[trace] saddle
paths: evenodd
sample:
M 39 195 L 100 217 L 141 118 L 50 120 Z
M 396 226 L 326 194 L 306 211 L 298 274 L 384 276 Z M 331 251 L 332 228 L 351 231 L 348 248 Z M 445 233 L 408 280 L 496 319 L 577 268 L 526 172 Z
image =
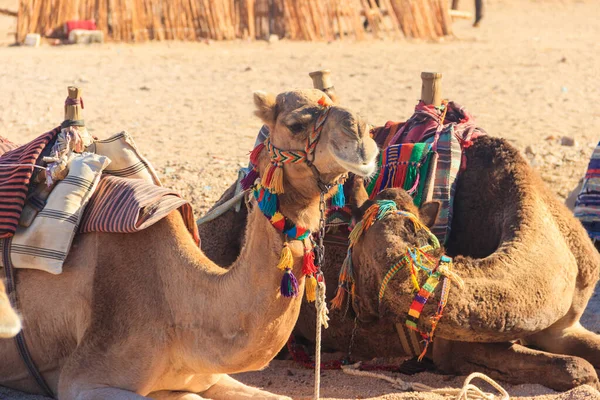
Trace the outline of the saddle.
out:
M 132 233 L 149 227 L 176 209 L 180 211 L 191 234 L 199 244 L 199 237 L 190 204 L 172 190 L 162 187 L 153 167 L 138 151 L 132 137 L 126 132 L 119 133 L 105 140 L 93 140 L 85 146 L 85 138 L 74 137 L 72 131 L 58 127 L 44 134 L 25 145 L 17 147 L 4 139 L 0 140 L 0 151 L 4 148 L 8 149 L 0 158 L 0 188 L 4 188 L 0 202 L 0 246 L 9 253 L 13 268 L 39 269 L 54 274 L 60 274 L 75 234 L 91 232 Z M 0 259 L 0 267 L 4 267 L 5 261 Z

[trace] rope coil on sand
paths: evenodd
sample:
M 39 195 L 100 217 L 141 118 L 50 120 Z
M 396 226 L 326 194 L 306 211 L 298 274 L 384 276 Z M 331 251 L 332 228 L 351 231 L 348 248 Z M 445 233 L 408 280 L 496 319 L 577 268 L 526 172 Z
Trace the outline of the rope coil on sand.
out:
M 359 370 L 361 362 L 350 365 L 345 365 L 341 367 L 343 372 L 349 375 L 363 377 L 367 377 L 384 380 L 392 384 L 393 387 L 403 391 L 428 392 L 446 396 L 453 396 L 455 400 L 510 400 L 509 394 L 502 386 L 486 375 L 481 373 L 476 372 L 469 375 L 465 380 L 462 388 L 435 388 L 416 382 L 406 382 L 399 378 L 375 372 Z M 480 379 L 486 382 L 493 387 L 499 392 L 499 396 L 485 392 L 470 382 L 475 379 Z

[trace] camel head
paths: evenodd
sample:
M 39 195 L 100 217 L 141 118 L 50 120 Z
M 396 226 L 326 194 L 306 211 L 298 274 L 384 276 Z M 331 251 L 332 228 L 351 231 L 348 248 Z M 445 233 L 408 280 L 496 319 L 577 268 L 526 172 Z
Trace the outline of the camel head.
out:
M 365 230 L 352 249 L 353 278 L 355 283 L 352 304 L 354 311 L 361 322 L 372 322 L 379 319 L 389 320 L 395 323 L 404 321 L 408 310 L 407 302 L 412 300 L 414 290 L 409 271 L 405 268 L 400 268 L 386 286 L 385 293 L 380 302 L 379 295 L 382 284 L 391 267 L 398 262 L 406 255 L 408 250 L 431 244 L 429 233 L 417 225 L 431 227 L 437 218 L 440 207 L 440 202 L 430 202 L 423 204 L 419 210 L 413 203 L 413 198 L 402 189 L 387 189 L 378 194 L 376 200 L 393 200 L 398 210 L 409 213 L 418 219 L 418 225 L 405 214 L 391 213 L 384 218 L 374 223 L 369 229 Z M 364 213 L 376 202 L 369 200 L 355 210 L 355 219 L 360 220 Z M 438 249 L 431 254 L 438 258 L 444 250 Z
M 347 109 L 333 104 L 330 98 L 318 89 L 289 91 L 276 96 L 261 92 L 254 92 L 256 113 L 269 128 L 270 136 L 263 151 L 255 155 L 255 163 L 264 182 L 271 180 L 273 174 L 280 182 L 271 186 L 278 193 L 291 193 L 289 197 L 301 202 L 318 196 L 323 187 L 320 182 L 333 187 L 349 172 L 362 176 L 369 176 L 375 172 L 378 149 L 369 134 L 369 126 L 361 117 Z M 307 158 L 292 162 L 298 156 Z
M 14 310 L 11 306 L 2 281 L 0 279 L 0 338 L 9 338 L 15 336 L 21 329 L 21 322 L 18 316 Z

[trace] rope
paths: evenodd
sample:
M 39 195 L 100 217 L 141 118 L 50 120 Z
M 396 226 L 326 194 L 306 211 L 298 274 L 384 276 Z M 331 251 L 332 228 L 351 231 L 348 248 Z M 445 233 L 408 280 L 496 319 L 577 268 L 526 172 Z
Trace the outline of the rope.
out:
M 321 326 L 328 328 L 328 322 L 329 320 L 326 299 L 326 289 L 324 281 L 320 281 L 317 285 L 316 308 L 317 313 L 315 347 L 315 370 L 314 393 L 313 399 L 318 400 L 320 397 L 320 383 L 321 361 Z
M 509 400 L 510 397 L 507 391 L 498 383 L 483 373 L 476 372 L 469 375 L 464 382 L 462 388 L 435 388 L 416 382 L 406 382 L 399 378 L 386 375 L 374 372 L 360 370 L 361 362 L 341 367 L 343 372 L 349 375 L 363 377 L 367 377 L 384 380 L 392 384 L 392 386 L 402 391 L 406 391 L 429 392 L 446 396 L 454 396 L 454 400 Z M 491 393 L 486 393 L 470 382 L 475 379 L 480 379 L 486 382 L 494 388 L 500 393 L 500 398 Z

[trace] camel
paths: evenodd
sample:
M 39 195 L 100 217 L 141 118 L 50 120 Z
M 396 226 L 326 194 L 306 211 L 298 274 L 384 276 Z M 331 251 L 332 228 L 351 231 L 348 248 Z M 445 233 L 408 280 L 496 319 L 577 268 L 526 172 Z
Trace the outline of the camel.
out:
M 464 374 L 478 371 L 509 382 L 535 382 L 561 391 L 583 383 L 599 386 L 595 368 L 600 368 L 600 337 L 582 327 L 579 321 L 594 290 L 600 270 L 600 257 L 584 229 L 571 213 L 549 190 L 516 149 L 503 139 L 482 136 L 465 150 L 467 167 L 461 174 L 456 191 L 452 234 L 445 248 L 434 254 L 437 258 L 444 252 L 453 257 L 454 271 L 465 281 L 464 289 L 455 285 L 450 289 L 448 302 L 436 330 L 432 354 L 434 363 L 441 371 Z M 409 247 L 422 246 L 427 240 L 409 219 L 399 214 L 393 214 L 372 225 L 355 246 L 353 255 L 356 290 L 352 305 L 360 321 L 382 320 L 404 324 L 414 295 L 408 272 L 402 268 L 390 282 L 381 303 L 377 296 L 385 274 L 405 253 Z M 427 224 L 434 222 L 438 208 L 435 204 L 425 204 L 417 211 L 410 196 L 401 190 L 385 190 L 377 198 L 394 200 L 398 208 L 418 216 Z M 419 331 L 429 331 L 440 295 L 438 286 L 435 300 L 427 302 L 418 321 Z M 363 211 L 372 201 L 366 201 L 358 211 Z
M 190 236 L 179 213 L 175 212 L 145 230 L 131 234 L 77 234 L 61 275 L 54 276 L 35 270 L 19 270 L 17 288 L 24 327 L 23 331 L 33 358 L 50 387 L 60 400 L 129 399 L 274 399 L 283 397 L 244 385 L 227 375 L 264 368 L 286 342 L 298 317 L 305 280 L 302 271 L 303 244 L 291 239 L 287 244 L 292 256 L 291 272 L 298 278 L 299 296 L 290 298 L 280 295 L 281 272 L 277 267 L 285 238 L 263 214 L 257 206 L 247 215 L 246 240 L 238 258 L 227 270 L 207 259 Z M 324 182 L 334 182 L 348 172 L 366 176 L 374 172 L 378 150 L 358 116 L 345 108 L 331 106 L 315 150 L 312 168 L 305 163 L 284 164 L 283 193 L 279 195 L 279 209 L 290 221 L 311 231 L 318 229 L 320 196 L 317 178 Z M 271 130 L 271 143 L 281 149 L 303 149 L 323 108 L 323 93 L 316 90 L 288 92 L 275 96 L 260 92 L 254 94 L 256 113 Z M 41 392 L 24 367 L 12 341 L 0 341 L 0 385 L 32 393 Z M 261 175 L 270 164 L 270 154 L 265 150 L 258 155 L 258 170 Z
M 11 306 L 7 294 L 6 295 L 4 284 L 2 280 L 0 280 L 0 338 L 7 338 L 14 337 L 21 329 L 21 322 L 15 310 Z
M 466 151 L 467 167 L 460 177 L 456 193 L 452 233 L 446 250 L 454 259 L 454 267 L 466 284 L 464 291 L 453 287 L 430 354 L 436 367 L 443 372 L 462 374 L 479 371 L 511 383 L 539 383 L 558 390 L 565 390 L 584 383 L 599 385 L 594 367 L 600 368 L 600 338 L 582 327 L 578 322 L 594 289 L 598 277 L 600 258 L 582 226 L 548 189 L 515 148 L 501 138 L 481 137 Z M 353 257 L 357 292 L 351 308 L 331 312 L 330 329 L 323 332 L 323 348 L 344 353 L 351 348 L 352 355 L 365 359 L 404 354 L 394 325 L 404 322 L 414 295 L 407 272 L 401 270 L 392 281 L 382 304 L 377 303 L 382 278 L 388 270 L 406 252 L 407 245 L 423 239 L 408 228 L 412 225 L 405 217 L 393 216 L 374 225 L 357 245 Z M 230 211 L 199 228 L 201 232 L 219 232 L 201 243 L 205 253 L 219 264 L 236 256 L 238 247 L 243 241 L 243 234 L 232 237 L 231 233 L 244 221 L 246 211 L 243 207 L 240 213 Z M 399 207 L 420 216 L 425 224 L 433 224 L 438 206 L 429 203 L 416 210 L 409 195 L 398 189 L 380 193 L 379 198 L 395 199 Z M 328 286 L 327 298 L 333 299 L 338 274 L 347 248 L 328 246 L 323 270 Z M 314 341 L 315 308 L 305 302 L 294 330 L 295 335 Z M 346 185 L 347 197 L 357 210 L 364 210 L 369 203 L 362 181 L 358 179 Z M 425 330 L 436 303 L 431 301 L 420 320 Z M 221 204 L 233 195 L 232 187 L 220 199 Z

